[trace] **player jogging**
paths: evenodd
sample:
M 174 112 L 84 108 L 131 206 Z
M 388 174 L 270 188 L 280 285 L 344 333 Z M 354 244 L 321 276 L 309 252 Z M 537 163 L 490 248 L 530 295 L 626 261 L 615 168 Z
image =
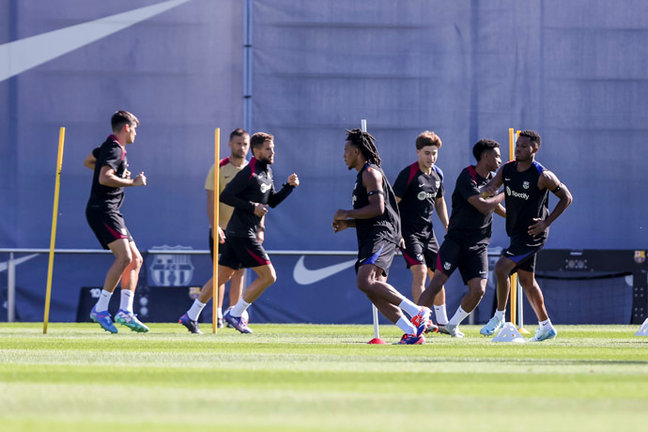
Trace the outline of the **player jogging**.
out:
M 228 184 L 220 195 L 220 201 L 235 208 L 225 232 L 225 242 L 220 253 L 218 272 L 218 284 L 221 285 L 229 281 L 235 271 L 241 268 L 252 268 L 259 276 L 249 285 L 244 294 L 232 309 L 228 310 L 224 315 L 224 320 L 241 333 L 253 333 L 242 315 L 253 302 L 272 284 L 276 281 L 276 272 L 266 252 L 259 242 L 258 233 L 262 219 L 268 213 L 268 207 L 274 208 L 286 198 L 299 183 L 299 177 L 294 173 L 290 175 L 280 191 L 275 191 L 270 165 L 274 162 L 274 136 L 266 133 L 261 132 L 253 134 L 250 141 L 253 156 L 248 165 L 241 170 Z M 206 303 L 212 295 L 213 288 L 207 285 L 201 292 L 200 298 Z
M 139 120 L 132 113 L 125 111 L 117 111 L 111 118 L 112 133 L 100 147 L 96 148 L 84 161 L 84 165 L 94 171 L 90 196 L 86 208 L 86 216 L 89 225 L 104 249 L 110 249 L 116 258 L 107 273 L 99 299 L 90 313 L 90 318 L 111 333 L 118 333 L 107 307 L 113 292 L 121 280 L 121 298 L 119 311 L 115 316 L 115 321 L 137 332 L 148 332 L 149 328 L 138 320 L 133 311 L 133 300 L 143 259 L 135 244 L 132 236 L 125 224 L 123 216 L 119 211 L 124 199 L 124 187 L 137 186 L 145 186 L 147 180 L 143 172 L 132 178 L 128 166 L 125 146 L 134 143 Z
M 539 327 L 531 341 L 535 342 L 555 338 L 558 333 L 551 323 L 547 313 L 542 292 L 535 278 L 535 269 L 536 255 L 546 242 L 550 226 L 572 202 L 572 197 L 567 187 L 561 183 L 555 174 L 545 168 L 534 159 L 540 147 L 541 139 L 537 131 L 527 130 L 520 133 L 515 146 L 515 160 L 503 165 L 485 189 L 485 193 L 492 193 L 504 184 L 505 204 L 507 213 L 506 226 L 507 234 L 510 238 L 510 246 L 504 250 L 495 267 L 495 273 L 497 281 L 497 309 L 495 314 L 480 331 L 482 335 L 493 335 L 504 323 L 504 317 L 510 289 L 509 275 L 517 271 L 519 281 L 539 321 Z M 560 200 L 550 214 L 548 208 L 548 194 L 549 190 Z
M 400 213 L 404 246 L 402 253 L 407 266 L 412 273 L 412 298 L 414 302 L 418 302 L 420 295 L 424 291 L 427 274 L 433 277 L 439 245 L 436 238 L 431 217 L 435 209 L 443 227 L 447 232 L 448 224 L 448 213 L 444 196 L 443 173 L 436 164 L 439 150 L 442 145 L 442 141 L 434 132 L 424 131 L 415 139 L 417 161 L 403 169 L 398 175 L 393 187 Z M 442 288 L 434 299 L 434 308 L 437 324 L 444 326 L 448 323 L 445 302 L 445 290 Z M 444 327 L 439 328 L 444 332 Z
M 395 195 L 380 166 L 381 161 L 373 136 L 358 129 L 348 131 L 344 151 L 344 159 L 349 170 L 356 169 L 358 173 L 352 197 L 353 210 L 340 209 L 336 211 L 332 225 L 335 233 L 350 227 L 355 227 L 358 241 L 358 259 L 355 266 L 357 277 L 357 286 L 385 317 L 405 332 L 399 344 L 421 344 L 425 342 L 424 336 L 418 332 L 416 326 L 402 314 L 401 309 L 414 317 L 419 311 L 419 307 L 401 294 L 393 287 L 387 283 L 387 275 L 393 259 L 396 248 L 401 238 L 400 229 L 400 220 Z
M 420 320 L 426 322 L 430 313 L 428 308 L 432 305 L 433 300 L 457 267 L 469 291 L 463 298 L 459 307 L 446 326 L 446 331 L 453 337 L 464 337 L 458 326 L 477 306 L 485 293 L 488 275 L 488 257 L 487 248 L 490 241 L 492 229 L 492 215 L 494 211 L 505 217 L 506 213 L 500 203 L 504 198 L 503 193 L 487 197 L 481 196 L 481 190 L 493 176 L 492 172 L 496 171 L 501 163 L 499 143 L 489 139 L 481 139 L 473 146 L 473 154 L 478 163 L 464 168 L 458 177 L 452 197 L 452 210 L 448 231 L 438 253 L 435 272 L 430 284 L 420 297 L 418 303 L 427 307 L 420 312 Z
M 230 156 L 221 160 L 219 164 L 219 193 L 223 191 L 226 185 L 233 179 L 235 175 L 247 165 L 246 157 L 250 146 L 250 140 L 249 133 L 241 128 L 237 128 L 231 132 L 229 138 Z M 198 326 L 198 317 L 211 296 L 213 278 L 210 278 L 203 286 L 200 294 L 210 292 L 210 296 L 206 298 L 199 296 L 188 311 L 180 317 L 179 322 L 185 326 L 192 333 L 201 333 Z M 207 214 L 209 222 L 209 240 L 210 254 L 213 260 L 213 238 L 214 182 L 215 168 L 213 164 L 208 173 L 205 183 L 205 188 L 207 196 Z M 229 295 L 230 305 L 234 305 L 241 297 L 243 291 L 244 275 L 244 269 L 238 269 L 232 276 L 230 283 Z M 234 210 L 231 206 L 219 202 L 218 238 L 220 243 L 224 243 L 225 237 L 224 232 Z M 217 312 L 217 325 L 220 329 L 224 326 L 223 321 L 222 307 L 224 299 L 225 285 L 219 287 L 219 294 Z

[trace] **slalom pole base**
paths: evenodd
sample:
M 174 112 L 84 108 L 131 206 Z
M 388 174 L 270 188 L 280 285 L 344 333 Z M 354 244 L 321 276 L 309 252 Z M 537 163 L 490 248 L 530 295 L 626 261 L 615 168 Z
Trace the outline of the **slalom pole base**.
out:
M 376 344 L 383 345 L 387 343 L 383 340 L 384 339 L 379 338 L 373 338 L 367 343 L 370 344 Z
M 531 332 L 522 327 L 518 327 L 518 331 L 523 335 L 530 335 L 531 333 Z

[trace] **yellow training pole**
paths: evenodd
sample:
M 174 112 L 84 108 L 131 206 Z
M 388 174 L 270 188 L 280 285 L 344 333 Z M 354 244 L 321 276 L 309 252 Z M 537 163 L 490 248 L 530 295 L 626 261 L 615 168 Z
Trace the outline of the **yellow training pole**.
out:
M 510 276 L 510 315 L 511 321 L 517 328 L 517 274 L 515 273 Z M 509 128 L 509 161 L 514 160 L 514 150 L 515 132 L 513 128 Z
M 49 317 L 53 269 L 55 243 L 57 222 L 58 208 L 59 199 L 60 179 L 62 167 L 62 163 L 64 146 L 65 128 L 61 126 L 59 134 L 59 140 L 57 160 L 57 164 L 55 184 L 53 210 L 50 245 L 47 281 L 45 304 L 43 327 L 43 333 L 46 334 L 48 325 Z
M 217 334 L 217 327 L 218 318 L 217 311 L 219 295 L 218 274 L 218 265 L 219 243 L 218 231 L 219 211 L 219 178 L 220 132 L 220 128 L 215 128 L 214 167 L 214 196 L 213 203 L 214 207 L 213 212 L 214 218 L 212 222 L 214 243 L 213 260 L 213 279 L 212 314 L 212 329 L 214 334 Z

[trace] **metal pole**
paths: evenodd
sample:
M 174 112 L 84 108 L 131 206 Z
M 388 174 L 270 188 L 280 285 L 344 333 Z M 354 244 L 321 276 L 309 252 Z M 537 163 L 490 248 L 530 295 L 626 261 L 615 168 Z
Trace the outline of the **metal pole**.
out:
M 252 45 L 252 28 L 253 24 L 252 15 L 252 0 L 245 0 L 243 14 L 243 28 L 244 32 L 243 37 L 243 118 L 243 128 L 252 134 Z
M 8 282 L 7 309 L 7 322 L 15 322 L 15 271 L 14 254 L 12 251 L 9 255 L 8 266 L 7 270 L 8 274 L 7 278 Z

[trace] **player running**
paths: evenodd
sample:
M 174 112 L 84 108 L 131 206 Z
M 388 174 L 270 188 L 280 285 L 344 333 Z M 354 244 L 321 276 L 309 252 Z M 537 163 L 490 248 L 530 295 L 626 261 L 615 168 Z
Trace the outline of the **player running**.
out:
M 481 300 L 486 290 L 488 274 L 488 258 L 487 249 L 491 236 L 493 211 L 506 217 L 506 211 L 500 204 L 504 198 L 503 193 L 486 197 L 481 195 L 481 190 L 493 177 L 492 172 L 497 170 L 501 163 L 499 143 L 489 139 L 482 139 L 473 146 L 473 154 L 478 163 L 464 168 L 458 177 L 452 197 L 452 211 L 448 231 L 437 256 L 436 268 L 431 282 L 418 301 L 419 305 L 427 306 L 419 313 L 418 319 L 423 322 L 427 322 L 433 301 L 455 269 L 459 268 L 462 277 L 469 290 L 455 313 L 444 328 L 453 337 L 463 337 L 464 335 L 458 328 L 461 322 L 474 310 Z
M 418 302 L 419 297 L 424 290 L 427 274 L 433 277 L 439 245 L 436 238 L 431 217 L 435 209 L 444 229 L 448 229 L 448 213 L 444 196 L 443 173 L 436 164 L 439 150 L 442 145 L 442 140 L 432 131 L 423 131 L 416 139 L 417 161 L 403 169 L 398 175 L 393 187 L 400 213 L 404 246 L 401 250 L 407 266 L 412 273 L 412 298 L 414 302 Z M 440 331 L 445 332 L 444 326 L 448 323 L 445 302 L 445 291 L 442 287 L 433 304 L 437 323 Z
M 250 138 L 249 133 L 241 128 L 237 128 L 231 132 L 229 138 L 230 156 L 221 160 L 219 164 L 219 193 L 223 191 L 226 186 L 235 176 L 241 170 L 247 165 L 246 157 L 250 147 Z M 207 213 L 209 224 L 209 238 L 210 254 L 213 260 L 213 230 L 212 226 L 214 218 L 214 182 L 215 168 L 213 164 L 208 173 L 205 183 L 205 189 L 207 193 Z M 189 310 L 178 320 L 192 333 L 202 333 L 198 326 L 198 317 L 209 299 L 202 299 L 198 297 L 194 302 Z M 230 306 L 236 304 L 241 297 L 243 291 L 244 275 L 244 269 L 238 269 L 231 277 L 229 293 Z M 219 201 L 218 239 L 220 243 L 224 243 L 225 239 L 224 231 L 235 209 Z M 222 307 L 224 299 L 225 285 L 219 287 L 219 293 L 217 309 L 217 326 L 221 329 L 224 325 L 223 320 Z M 208 284 L 210 289 L 214 278 L 210 278 L 203 286 L 203 291 Z M 260 234 L 264 231 L 260 230 Z
M 274 208 L 286 198 L 300 182 L 296 173 L 291 174 L 279 192 L 275 191 L 270 165 L 274 162 L 274 136 L 263 132 L 253 134 L 250 141 L 253 156 L 248 165 L 239 172 L 224 189 L 220 196 L 222 202 L 235 208 L 225 232 L 225 242 L 220 253 L 218 272 L 218 284 L 221 285 L 229 281 L 235 271 L 241 268 L 252 268 L 259 276 L 248 287 L 244 294 L 232 309 L 228 310 L 224 316 L 225 321 L 242 333 L 252 333 L 243 314 L 252 303 L 271 285 L 276 281 L 276 272 L 266 252 L 259 241 L 258 234 L 262 219 L 268 213 L 268 207 Z M 199 299 L 204 304 L 212 297 L 213 287 L 206 285 L 201 291 Z M 197 322 L 187 317 L 191 325 L 197 326 Z M 181 323 L 189 328 L 188 324 Z
M 344 160 L 349 170 L 356 169 L 358 173 L 352 197 L 353 210 L 340 209 L 336 211 L 332 225 L 335 233 L 350 227 L 355 227 L 358 241 L 358 259 L 355 265 L 357 277 L 357 287 L 366 294 L 369 299 L 385 317 L 405 332 L 398 344 L 421 344 L 425 342 L 424 337 L 410 320 L 403 315 L 401 309 L 414 317 L 419 311 L 419 307 L 401 294 L 393 287 L 387 283 L 387 275 L 393 259 L 396 248 L 401 238 L 400 231 L 400 221 L 396 200 L 393 191 L 380 166 L 381 160 L 375 144 L 375 138 L 368 133 L 356 129 L 348 131 L 344 149 Z
M 503 165 L 485 189 L 485 193 L 493 193 L 504 184 L 506 210 L 507 210 L 506 228 L 510 241 L 510 246 L 502 252 L 502 256 L 496 264 L 495 271 L 497 282 L 497 309 L 494 315 L 479 332 L 484 335 L 492 335 L 502 327 L 510 289 L 509 275 L 517 271 L 519 281 L 523 288 L 539 322 L 539 327 L 531 341 L 535 342 L 555 338 L 557 333 L 550 320 L 546 309 L 542 292 L 535 278 L 535 270 L 536 256 L 547 240 L 550 226 L 572 202 L 572 196 L 567 187 L 559 181 L 556 175 L 534 160 L 542 140 L 537 132 L 530 130 L 521 132 L 516 142 L 515 151 L 515 160 Z M 551 214 L 548 209 L 548 194 L 549 190 L 560 199 Z
M 97 302 L 90 313 L 90 318 L 110 333 L 118 333 L 108 309 L 109 301 L 117 285 L 121 282 L 121 292 L 120 307 L 115 317 L 115 321 L 137 332 L 148 332 L 149 328 L 137 319 L 133 311 L 133 300 L 143 259 L 135 244 L 133 237 L 127 228 L 120 210 L 124 197 L 124 187 L 145 186 L 147 180 L 143 171 L 132 179 L 126 156 L 126 145 L 134 143 L 139 122 L 136 116 L 126 111 L 117 111 L 111 118 L 112 133 L 100 147 L 94 149 L 84 161 L 84 165 L 94 171 L 90 196 L 86 208 L 86 216 L 89 225 L 104 249 L 110 249 L 116 258 L 107 273 L 101 293 Z

